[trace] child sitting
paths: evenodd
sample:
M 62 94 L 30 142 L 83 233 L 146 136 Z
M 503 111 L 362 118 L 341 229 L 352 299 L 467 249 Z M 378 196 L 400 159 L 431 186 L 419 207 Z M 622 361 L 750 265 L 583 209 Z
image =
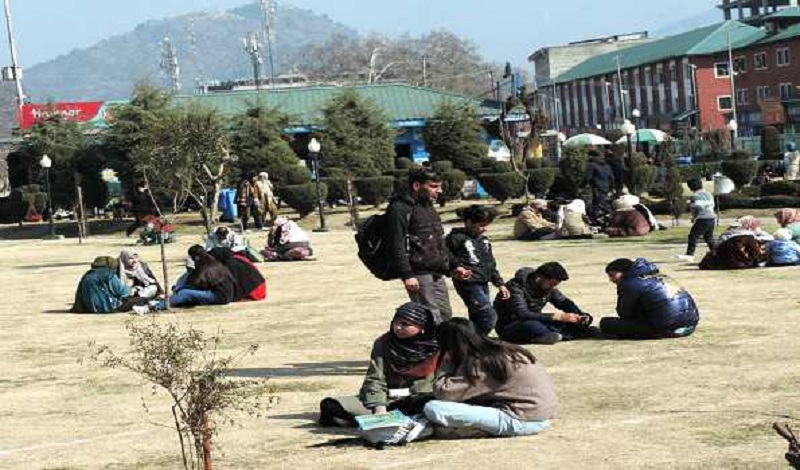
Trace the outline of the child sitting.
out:
M 479 205 L 472 205 L 464 210 L 463 215 L 465 228 L 454 228 L 446 238 L 446 244 L 451 254 L 450 259 L 454 287 L 468 309 L 470 319 L 475 325 L 477 331 L 482 334 L 488 334 L 494 327 L 497 318 L 489 293 L 489 281 L 499 289 L 501 299 L 507 299 L 510 295 L 497 269 L 490 241 L 484 235 L 489 224 L 493 222 L 496 214 L 492 209 Z
M 792 240 L 792 235 L 791 231 L 785 228 L 780 228 L 775 233 L 774 240 L 769 243 L 768 254 L 768 266 L 795 266 L 800 265 L 800 246 L 796 242 Z

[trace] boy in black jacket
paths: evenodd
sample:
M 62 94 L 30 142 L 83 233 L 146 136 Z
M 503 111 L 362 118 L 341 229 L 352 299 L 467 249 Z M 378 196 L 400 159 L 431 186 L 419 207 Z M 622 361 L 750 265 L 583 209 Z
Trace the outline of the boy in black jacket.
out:
M 486 335 L 493 329 L 497 318 L 489 293 L 489 281 L 500 290 L 498 295 L 505 300 L 510 295 L 497 269 L 490 242 L 484 235 L 488 225 L 492 223 L 496 215 L 490 208 L 474 204 L 464 210 L 463 215 L 465 227 L 453 229 L 446 238 L 447 247 L 450 253 L 450 264 L 455 288 L 467 307 L 470 319 L 479 333 Z

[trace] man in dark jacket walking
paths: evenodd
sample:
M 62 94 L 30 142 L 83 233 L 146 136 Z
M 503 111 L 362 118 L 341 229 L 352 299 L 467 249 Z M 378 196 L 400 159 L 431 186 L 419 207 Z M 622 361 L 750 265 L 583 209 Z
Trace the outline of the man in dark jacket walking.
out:
M 132 198 L 132 207 L 131 207 L 135 220 L 126 230 L 126 235 L 130 236 L 141 227 L 146 225 L 145 218 L 150 215 L 154 215 L 156 211 L 155 211 L 153 203 L 149 194 L 147 184 L 143 182 L 136 184 L 136 188 Z
M 684 337 L 693 333 L 699 321 L 699 312 L 694 300 L 688 292 L 660 273 L 658 267 L 646 259 L 641 258 L 634 261 L 629 259 L 618 259 L 607 265 L 606 270 L 609 280 L 617 286 L 617 313 L 619 318 L 609 317 L 601 319 L 600 326 L 602 334 L 625 339 L 650 339 Z
M 608 197 L 609 193 L 614 185 L 615 178 L 611 167 L 600 155 L 597 151 L 593 150 L 588 153 L 590 158 L 587 167 L 586 178 L 592 190 L 592 203 L 589 215 L 595 220 L 606 214 L 611 213 L 611 208 Z
M 452 315 L 445 277 L 450 271 L 449 260 L 444 238 L 444 232 L 440 218 L 433 205 L 442 192 L 442 183 L 438 175 L 427 169 L 420 169 L 409 172 L 409 194 L 397 195 L 393 197 L 386 212 L 388 240 L 391 263 L 402 281 L 410 300 L 434 307 L 439 321 L 449 320 Z
M 559 290 L 558 286 L 569 278 L 563 266 L 555 262 L 548 262 L 535 269 L 531 268 L 521 268 L 507 284 L 510 294 L 510 298 L 497 297 L 494 304 L 498 319 L 495 329 L 501 340 L 517 344 L 553 344 L 561 340 L 589 336 L 588 325 L 591 321 L 591 317 L 583 313 L 579 307 Z M 542 312 L 548 303 L 552 304 L 558 311 L 551 313 Z

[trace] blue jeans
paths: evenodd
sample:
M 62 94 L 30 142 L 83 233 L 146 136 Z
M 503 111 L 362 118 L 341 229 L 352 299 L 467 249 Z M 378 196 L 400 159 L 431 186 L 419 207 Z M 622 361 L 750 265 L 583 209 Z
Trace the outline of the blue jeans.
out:
M 188 273 L 184 273 L 176 282 L 173 288 L 173 292 L 170 298 L 170 306 L 177 306 L 207 305 L 216 303 L 216 295 L 211 291 L 186 288 L 186 282 L 188 278 Z M 165 301 L 161 301 L 153 307 L 156 310 L 163 310 L 167 307 Z
M 497 408 L 475 406 L 462 403 L 434 400 L 427 403 L 424 408 L 424 415 L 433 423 L 440 426 L 455 428 L 475 428 L 499 437 L 506 437 L 534 435 L 550 427 L 550 420 L 540 421 L 522 421 Z
M 493 307 L 491 299 L 489 295 L 489 287 L 487 283 L 482 284 L 461 282 L 454 280 L 453 284 L 457 292 L 465 304 L 468 310 L 469 319 L 473 322 L 477 331 L 484 335 L 488 335 L 494 327 L 497 319 L 497 315 Z
M 559 324 L 554 322 L 531 320 L 526 320 L 509 324 L 497 332 L 501 340 L 516 344 L 532 344 L 536 338 L 552 333 L 561 333 L 561 328 Z

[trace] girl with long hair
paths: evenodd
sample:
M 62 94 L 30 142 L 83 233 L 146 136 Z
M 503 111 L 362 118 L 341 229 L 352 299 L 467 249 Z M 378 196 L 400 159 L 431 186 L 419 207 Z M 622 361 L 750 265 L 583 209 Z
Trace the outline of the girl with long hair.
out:
M 555 416 L 557 409 L 556 393 L 551 379 L 531 352 L 521 347 L 490 339 L 478 333 L 470 321 L 460 318 L 455 318 L 437 326 L 437 338 L 443 357 L 433 388 L 434 400 L 427 403 L 424 409 L 425 416 L 436 425 L 441 427 L 481 431 L 492 436 L 506 437 L 536 434 L 550 426 L 550 419 Z

